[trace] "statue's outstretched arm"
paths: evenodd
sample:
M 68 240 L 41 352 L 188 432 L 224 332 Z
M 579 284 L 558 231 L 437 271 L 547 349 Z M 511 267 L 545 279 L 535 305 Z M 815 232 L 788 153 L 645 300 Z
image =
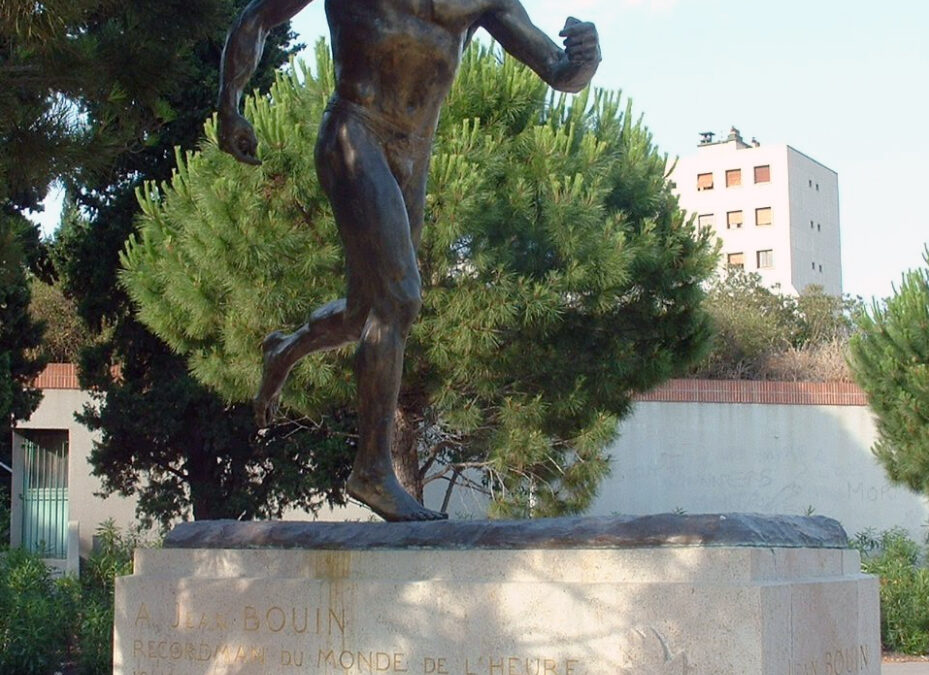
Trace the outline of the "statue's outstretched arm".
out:
M 575 93 L 587 86 L 595 73 L 601 59 L 598 36 L 594 24 L 569 17 L 560 35 L 564 39 L 565 49 L 560 48 L 533 24 L 519 0 L 500 0 L 495 7 L 483 15 L 478 21 L 505 50 L 530 67 L 549 85 L 559 90 Z
M 257 140 L 251 125 L 239 114 L 239 105 L 244 88 L 255 71 L 262 55 L 266 37 L 273 28 L 287 21 L 312 0 L 254 0 L 249 3 L 236 20 L 229 32 L 223 52 L 220 70 L 220 87 L 218 103 L 219 119 L 219 146 L 240 161 L 251 164 L 259 164 L 256 154 Z

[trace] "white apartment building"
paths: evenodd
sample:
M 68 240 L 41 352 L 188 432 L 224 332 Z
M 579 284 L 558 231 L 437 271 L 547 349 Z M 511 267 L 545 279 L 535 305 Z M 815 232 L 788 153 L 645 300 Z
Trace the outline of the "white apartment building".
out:
M 682 208 L 697 217 L 700 226 L 712 228 L 722 240 L 721 267 L 737 267 L 759 274 L 767 286 L 780 286 L 782 292 L 797 294 L 810 285 L 820 285 L 828 294 L 841 295 L 842 291 L 838 189 L 837 173 L 788 145 L 762 145 L 754 140 L 747 144 L 734 127 L 724 141 L 715 141 L 712 133 L 704 133 L 695 155 L 679 159 L 671 177 Z

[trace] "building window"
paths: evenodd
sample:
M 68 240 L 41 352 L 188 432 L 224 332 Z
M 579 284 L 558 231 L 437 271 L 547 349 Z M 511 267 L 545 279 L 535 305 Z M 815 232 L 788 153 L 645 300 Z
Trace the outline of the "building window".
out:
M 811 219 L 810 224 L 811 229 L 815 228 L 814 227 L 814 221 L 812 220 Z
M 820 188 L 818 183 L 817 182 L 815 187 L 816 191 L 819 191 Z
M 811 268 L 814 272 L 816 269 L 816 264 L 817 263 L 813 262 L 811 264 Z
M 732 187 L 741 185 L 741 169 L 732 169 L 726 171 L 726 187 Z
M 822 268 L 822 264 L 818 265 L 818 270 L 821 274 L 823 270 Z
M 742 211 L 740 210 L 738 211 L 731 211 L 727 213 L 727 229 L 737 229 L 741 228 L 743 222 L 743 218 Z
M 713 180 L 713 173 L 703 173 L 697 176 L 697 191 L 710 190 L 714 188 Z
M 698 226 L 700 230 L 713 229 L 715 225 L 714 214 L 710 213 L 711 214 L 702 214 L 698 216 Z
M 812 179 L 809 179 L 808 184 L 811 189 L 813 187 L 813 183 Z
M 727 264 L 729 268 L 740 269 L 744 269 L 744 253 L 740 252 L 730 253 L 727 256 Z
M 817 223 L 817 224 L 816 228 L 818 232 L 821 232 L 821 224 Z
M 773 259 L 773 250 L 761 250 L 757 251 L 756 256 L 757 267 L 760 269 L 764 269 L 773 268 L 774 264 Z
M 770 182 L 770 165 L 763 165 L 761 166 L 754 166 L 754 181 L 757 185 L 757 183 L 763 183 Z
M 772 216 L 771 207 L 764 207 L 760 208 L 756 208 L 755 213 L 756 226 L 770 226 L 772 223 Z

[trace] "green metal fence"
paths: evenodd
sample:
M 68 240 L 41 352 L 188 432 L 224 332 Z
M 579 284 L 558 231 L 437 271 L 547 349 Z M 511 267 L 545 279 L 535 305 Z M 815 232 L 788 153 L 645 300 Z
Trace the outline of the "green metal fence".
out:
M 68 496 L 68 436 L 66 431 L 31 432 L 23 443 L 24 465 L 22 492 L 23 505 L 22 540 L 23 547 L 49 558 L 63 559 L 67 557 L 67 538 L 69 509 Z

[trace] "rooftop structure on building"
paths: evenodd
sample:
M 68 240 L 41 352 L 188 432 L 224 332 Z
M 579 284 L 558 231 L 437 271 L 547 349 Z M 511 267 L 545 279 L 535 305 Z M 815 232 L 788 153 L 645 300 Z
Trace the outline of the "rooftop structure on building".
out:
M 754 138 L 747 143 L 735 126 L 725 136 L 703 131 L 695 154 L 679 159 L 671 176 L 682 208 L 697 217 L 699 226 L 712 228 L 722 240 L 721 266 L 739 268 L 759 274 L 765 284 L 796 295 L 811 285 L 819 285 L 829 294 L 842 295 L 841 254 L 837 172 L 786 144 L 764 145 Z

